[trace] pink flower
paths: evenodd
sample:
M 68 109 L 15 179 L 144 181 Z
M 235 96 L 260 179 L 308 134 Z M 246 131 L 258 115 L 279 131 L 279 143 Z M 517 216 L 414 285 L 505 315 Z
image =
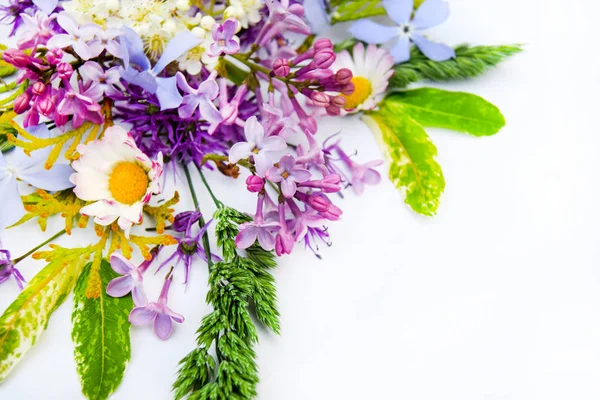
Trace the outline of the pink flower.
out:
M 151 302 L 147 305 L 135 307 L 131 312 L 129 316 L 129 321 L 134 325 L 146 325 L 152 323 L 154 332 L 159 339 L 166 340 L 172 334 L 173 325 L 172 320 L 181 324 L 184 320 L 183 316 L 172 311 L 167 305 L 168 292 L 172 281 L 172 276 L 170 272 L 166 279 L 157 302 Z
M 98 85 L 99 91 L 103 94 L 108 92 L 109 94 L 114 89 L 113 85 L 119 82 L 120 78 L 119 67 L 113 67 L 105 71 L 96 61 L 88 61 L 81 67 L 84 74 L 88 80 Z
M 260 176 L 264 176 L 268 169 L 272 165 L 272 161 L 270 157 L 270 153 L 283 150 L 287 147 L 286 142 L 280 137 L 276 136 L 272 136 L 265 138 L 265 131 L 263 127 L 258 121 L 256 116 L 252 116 L 246 122 L 244 128 L 245 139 L 248 141 L 235 143 L 230 150 L 229 157 L 230 163 L 235 163 L 242 159 L 252 156 L 257 172 Z
M 254 221 L 245 223 L 240 225 L 240 230 L 236 238 L 236 246 L 241 249 L 245 249 L 254 244 L 257 239 L 262 248 L 269 251 L 275 249 L 275 239 L 274 235 L 281 227 L 279 223 L 275 222 L 264 222 L 263 217 L 263 207 L 265 196 L 266 195 L 262 194 L 258 196 L 257 209 Z
M 214 42 L 210 46 L 210 51 L 214 57 L 224 54 L 235 54 L 240 50 L 239 38 L 235 36 L 238 26 L 237 20 L 233 19 L 227 19 L 221 24 L 215 24 L 212 30 L 212 34 Z
M 149 266 L 152 260 L 142 262 L 138 267 L 135 266 L 121 254 L 117 253 L 113 253 L 110 260 L 112 269 L 123 276 L 114 279 L 109 282 L 106 289 L 107 294 L 113 297 L 123 297 L 131 292 L 135 305 L 147 305 L 147 299 L 143 289 L 143 275 Z
M 17 47 L 20 49 L 31 49 L 35 48 L 39 45 L 45 45 L 52 36 L 56 34 L 51 27 L 51 22 L 54 20 L 55 16 L 48 17 L 48 15 L 42 11 L 37 11 L 33 17 L 25 13 L 21 14 L 24 23 L 19 31 L 21 33 L 17 42 Z
M 64 97 L 57 107 L 57 113 L 64 116 L 72 115 L 73 128 L 79 128 L 84 122 L 89 121 L 95 124 L 101 124 L 105 121 L 101 112 L 101 106 L 94 100 L 100 97 L 99 88 L 97 84 L 90 84 L 85 90 L 81 82 L 79 82 L 81 93 L 77 93 L 72 87 L 66 79 L 63 80 L 66 89 Z
M 281 184 L 281 188 L 283 195 L 287 198 L 291 198 L 296 193 L 297 189 L 296 183 L 299 183 L 307 181 L 311 178 L 311 173 L 306 169 L 297 167 L 294 157 L 290 155 L 285 155 L 279 160 L 279 165 L 269 169 L 266 176 L 268 180 Z
M 95 56 L 86 42 L 92 39 L 95 33 L 95 27 L 92 25 L 85 25 L 80 27 L 72 17 L 65 12 L 61 12 L 57 18 L 58 23 L 66 32 L 66 34 L 60 34 L 52 36 L 47 43 L 47 48 L 64 48 L 72 46 L 74 51 L 83 59 L 86 60 Z

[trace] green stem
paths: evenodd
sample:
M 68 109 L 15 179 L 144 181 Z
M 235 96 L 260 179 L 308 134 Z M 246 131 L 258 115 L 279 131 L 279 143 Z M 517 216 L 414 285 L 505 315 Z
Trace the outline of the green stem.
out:
M 216 198 L 202 171 L 200 167 L 199 166 L 195 164 L 198 171 L 203 182 L 211 197 L 217 208 L 221 208 L 223 207 L 223 203 Z
M 42 243 L 32 249 L 28 252 L 21 256 L 13 260 L 13 264 L 15 264 L 15 265 L 32 254 L 34 253 L 41 248 L 50 243 L 67 232 L 64 228 L 63 230 L 57 233 Z
M 201 213 L 199 203 L 195 191 L 188 166 L 183 163 L 183 167 L 194 204 L 197 211 Z M 212 269 L 213 264 L 211 254 L 208 232 L 205 232 L 202 238 L 204 248 L 207 258 L 207 263 L 209 267 L 209 270 Z M 199 222 L 200 227 L 203 228 L 206 224 L 204 217 L 201 215 Z

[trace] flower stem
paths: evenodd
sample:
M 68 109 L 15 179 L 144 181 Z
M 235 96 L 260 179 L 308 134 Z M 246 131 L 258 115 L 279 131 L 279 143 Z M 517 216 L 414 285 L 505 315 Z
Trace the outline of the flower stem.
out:
M 32 249 L 23 255 L 13 260 L 13 264 L 15 264 L 15 265 L 32 254 L 34 253 L 41 248 L 50 243 L 67 232 L 64 228 L 63 230 L 57 233 L 48 239 Z
M 223 207 L 223 203 L 216 198 L 202 171 L 200 167 L 199 166 L 195 164 L 198 171 L 203 182 L 217 208 L 221 208 Z
M 188 166 L 184 162 L 183 167 L 192 197 L 196 210 L 201 213 L 199 204 L 189 170 Z M 209 267 L 209 270 L 212 269 L 213 264 L 212 259 L 209 240 L 208 236 L 208 232 L 205 232 L 202 238 L 203 245 L 206 253 L 207 259 L 207 263 Z M 204 217 L 201 215 L 199 221 L 200 228 L 203 228 L 206 224 Z

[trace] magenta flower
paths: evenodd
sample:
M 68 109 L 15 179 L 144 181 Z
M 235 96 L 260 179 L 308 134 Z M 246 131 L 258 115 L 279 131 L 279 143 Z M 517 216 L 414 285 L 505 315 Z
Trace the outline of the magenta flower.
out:
M 172 311 L 167 305 L 168 293 L 172 280 L 172 276 L 169 272 L 166 279 L 157 302 L 151 302 L 147 305 L 135 307 L 131 312 L 129 316 L 129 321 L 134 325 L 146 325 L 152 323 L 154 332 L 159 339 L 166 340 L 171 335 L 173 327 L 173 320 L 178 323 L 185 321 L 183 316 Z
M 80 127 L 84 122 L 89 121 L 95 124 L 102 124 L 104 120 L 101 110 L 101 106 L 94 100 L 100 97 L 99 88 L 97 84 L 92 84 L 85 88 L 82 85 L 81 80 L 79 83 L 81 93 L 77 93 L 72 87 L 66 79 L 63 80 L 66 90 L 63 99 L 58 105 L 56 110 L 58 114 L 65 116 L 73 115 L 72 123 L 74 128 Z
M 278 222 L 264 222 L 263 217 L 263 207 L 265 196 L 261 194 L 258 196 L 257 211 L 253 221 L 241 224 L 240 226 L 240 230 L 236 238 L 236 246 L 241 249 L 245 249 L 254 244 L 257 239 L 262 248 L 269 251 L 275 249 L 275 239 L 274 234 L 278 232 L 281 227 Z
M 218 126 L 222 121 L 222 117 L 220 113 L 213 102 L 217 97 L 219 93 L 219 87 L 214 79 L 209 79 L 202 82 L 197 89 L 192 88 L 187 82 L 184 75 L 179 71 L 177 74 L 177 85 L 185 93 L 181 105 L 178 109 L 178 113 L 181 118 L 191 118 L 198 108 L 200 111 L 200 116 L 205 120 L 210 123 L 209 132 L 212 135 Z
M 230 163 L 235 163 L 242 159 L 252 156 L 257 172 L 260 176 L 264 176 L 267 171 L 272 165 L 272 161 L 270 157 L 270 153 L 283 150 L 287 147 L 286 143 L 280 136 L 272 136 L 265 138 L 265 132 L 263 127 L 258 121 L 257 116 L 252 116 L 245 122 L 244 131 L 246 142 L 239 142 L 233 145 L 229 153 L 229 159 Z
M 64 48 L 72 46 L 74 51 L 83 59 L 86 60 L 95 56 L 86 42 L 92 39 L 95 33 L 95 29 L 93 25 L 86 25 L 79 27 L 75 20 L 71 16 L 64 12 L 61 12 L 57 18 L 58 24 L 68 33 L 51 36 L 46 45 L 49 48 Z
M 311 173 L 307 170 L 303 168 L 297 167 L 294 157 L 290 155 L 284 155 L 280 160 L 277 167 L 275 166 L 269 169 L 266 176 L 268 180 L 281 184 L 281 188 L 283 195 L 287 198 L 293 197 L 297 190 L 297 183 L 307 182 L 311 177 Z
M 266 124 L 269 128 L 268 133 L 269 136 L 276 135 L 286 139 L 296 133 L 301 132 L 298 120 L 295 116 L 295 110 L 288 96 L 281 96 L 280 98 L 278 107 L 274 105 L 274 99 L 270 99 L 270 103 L 263 103 L 263 109 L 267 115 L 267 119 L 268 123 Z
M 304 13 L 304 7 L 300 4 L 290 4 L 290 0 L 283 0 L 279 1 L 273 0 L 266 0 L 266 4 L 269 10 L 269 18 L 263 26 L 256 40 L 257 44 L 263 46 L 269 42 L 277 35 L 285 31 L 289 31 L 299 33 L 304 35 L 308 35 L 312 32 L 303 19 Z
M 113 253 L 110 260 L 112 269 L 123 276 L 114 279 L 109 282 L 106 289 L 107 294 L 113 297 L 123 297 L 131 292 L 135 305 L 143 305 L 147 304 L 147 299 L 143 289 L 143 275 L 153 260 L 146 260 L 137 267 L 134 265 L 121 254 L 117 253 Z
M 98 88 L 102 94 L 107 93 L 111 93 L 114 89 L 113 85 L 119 82 L 120 78 L 119 67 L 113 67 L 105 71 L 101 65 L 94 61 L 87 61 L 81 68 L 86 78 L 90 81 L 97 85 Z
M 45 45 L 48 41 L 55 33 L 52 28 L 51 24 L 55 17 L 48 17 L 48 15 L 42 11 L 38 11 L 32 16 L 25 13 L 21 15 L 23 22 L 22 28 L 19 30 L 20 34 L 16 44 L 19 49 L 31 49 L 35 48 L 39 45 Z
M 102 51 L 107 50 L 107 52 L 118 58 L 122 58 L 124 53 L 122 46 L 117 38 L 124 33 L 121 30 L 112 28 L 104 30 L 98 25 L 92 25 L 95 38 L 88 43 L 88 44 L 92 57 L 95 57 L 102 53 Z
M 210 51 L 214 57 L 226 54 L 234 54 L 238 52 L 240 48 L 239 38 L 235 35 L 238 27 L 238 22 L 234 19 L 227 19 L 221 24 L 215 24 L 212 30 L 212 34 L 214 42 L 210 46 Z

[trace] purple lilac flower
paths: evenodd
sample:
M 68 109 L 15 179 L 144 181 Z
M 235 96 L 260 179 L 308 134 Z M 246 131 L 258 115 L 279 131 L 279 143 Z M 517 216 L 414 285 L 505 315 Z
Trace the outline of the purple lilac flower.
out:
M 22 275 L 18 269 L 17 269 L 12 261 L 10 253 L 8 250 L 2 249 L 2 245 L 0 241 L 0 284 L 4 283 L 12 276 L 15 280 L 19 288 L 23 290 L 24 285 L 25 281 Z
M 122 31 L 118 29 L 110 28 L 106 30 L 97 25 L 92 25 L 95 37 L 95 38 L 88 43 L 90 51 L 93 57 L 97 56 L 105 50 L 109 53 L 118 58 L 122 58 L 124 54 L 124 51 L 121 44 L 118 39 L 118 36 L 122 35 Z
M 192 117 L 198 108 L 200 112 L 200 116 L 210 124 L 209 130 L 209 134 L 213 133 L 221 122 L 222 118 L 220 113 L 213 102 L 217 98 L 219 91 L 218 85 L 214 79 L 209 79 L 202 82 L 197 89 L 192 88 L 188 83 L 182 73 L 178 72 L 176 76 L 178 87 L 185 93 L 181 105 L 178 109 L 179 117 L 186 119 Z
M 151 94 L 156 94 L 162 110 L 177 108 L 182 102 L 183 98 L 177 88 L 177 80 L 176 76 L 168 77 L 157 77 L 161 72 L 173 61 L 190 49 L 199 45 L 200 41 L 195 35 L 188 31 L 180 32 L 167 44 L 163 53 L 153 68 L 145 53 L 143 42 L 137 33 L 128 27 L 123 27 L 124 34 L 121 38 L 124 66 L 121 78 L 130 83 L 141 87 Z
M 288 154 L 283 156 L 280 160 L 277 167 L 275 166 L 269 169 L 266 176 L 268 180 L 281 184 L 282 194 L 287 198 L 291 198 L 296 193 L 297 187 L 297 183 L 308 181 L 311 177 L 311 173 L 305 169 L 297 166 L 294 157 Z
M 146 325 L 152 323 L 154 332 L 159 339 L 166 340 L 172 334 L 173 325 L 172 320 L 181 324 L 184 320 L 183 316 L 174 312 L 167 306 L 168 294 L 169 289 L 172 282 L 172 275 L 170 272 L 166 278 L 158 300 L 142 306 L 138 306 L 133 309 L 129 316 L 129 321 L 134 325 Z
M 68 80 L 62 79 L 65 86 L 65 92 L 63 98 L 56 108 L 57 113 L 63 116 L 73 115 L 72 123 L 74 128 L 80 127 L 84 122 L 89 121 L 95 124 L 102 124 L 104 120 L 101 110 L 101 106 L 95 101 L 101 97 L 100 88 L 97 84 L 91 82 L 85 86 L 79 80 L 79 93 L 76 92 L 70 84 Z
M 245 249 L 254 244 L 257 239 L 262 248 L 269 251 L 275 249 L 275 239 L 274 234 L 278 232 L 281 227 L 279 223 L 275 222 L 265 222 L 263 218 L 263 206 L 265 198 L 265 194 L 258 194 L 257 210 L 253 221 L 241 224 L 239 232 L 236 238 L 236 246 L 241 249 Z
M 17 183 L 17 179 L 44 190 L 55 191 L 66 189 L 73 186 L 69 179 L 70 175 L 75 171 L 67 164 L 55 164 L 51 170 L 44 169 L 43 165 L 50 152 L 50 147 L 31 152 L 31 156 L 27 156 L 22 149 L 18 147 L 4 154 L 0 152 L 0 205 L 0 230 L 17 222 L 25 212 Z M 44 123 L 26 130 L 31 134 L 40 138 L 50 138 L 50 133 Z
M 364 191 L 364 185 L 377 185 L 381 180 L 381 175 L 374 168 L 383 164 L 384 160 L 376 160 L 368 162 L 364 164 L 359 164 L 351 159 L 338 145 L 335 148 L 341 160 L 347 167 L 350 171 L 351 175 L 350 183 L 355 193 L 361 195 Z
M 410 60 L 410 44 L 411 40 L 428 58 L 434 61 L 444 61 L 456 56 L 452 48 L 444 44 L 432 42 L 424 37 L 419 31 L 431 28 L 441 24 L 446 20 L 449 14 L 449 8 L 448 3 L 440 0 L 425 0 L 413 15 L 413 0 L 384 0 L 383 5 L 389 17 L 395 22 L 398 26 L 385 26 L 369 20 L 360 20 L 354 23 L 348 31 L 358 39 L 369 43 L 380 44 L 393 40 L 397 41 L 391 50 L 395 62 L 400 63 Z
M 269 17 L 263 27 L 256 40 L 258 46 L 263 46 L 272 40 L 276 36 L 285 31 L 289 31 L 307 35 L 311 33 L 310 29 L 303 20 L 304 12 L 304 7 L 299 4 L 290 4 L 290 0 L 265 0 L 269 11 Z
M 66 33 L 56 35 L 50 38 L 46 44 L 48 48 L 64 48 L 72 46 L 74 51 L 83 59 L 86 60 L 95 56 L 92 52 L 87 42 L 93 38 L 95 31 L 94 25 L 85 25 L 80 27 L 70 15 L 62 11 L 57 18 L 58 24 L 64 29 Z
M 115 90 L 114 85 L 120 81 L 120 73 L 118 67 L 112 67 L 105 71 L 101 65 L 94 61 L 88 61 L 81 67 L 83 73 L 87 79 L 97 85 L 99 91 L 103 94 Z
M 52 27 L 52 23 L 55 18 L 55 16 L 50 17 L 42 11 L 38 11 L 32 16 L 26 14 L 22 14 L 23 24 L 17 43 L 17 47 L 20 49 L 30 49 L 35 48 L 39 45 L 45 45 L 52 36 L 56 34 Z
M 229 55 L 237 53 L 240 49 L 240 45 L 239 38 L 235 35 L 238 28 L 238 22 L 234 19 L 227 19 L 221 24 L 215 24 L 212 30 L 212 34 L 214 42 L 210 45 L 210 51 L 213 56 L 220 56 L 224 54 L 229 54 Z
M 131 292 L 135 305 L 143 305 L 147 304 L 147 299 L 143 289 L 143 275 L 146 271 L 152 262 L 154 257 L 158 252 L 158 246 L 151 251 L 153 258 L 143 262 L 137 267 L 133 264 L 121 254 L 117 253 L 113 253 L 110 260 L 111 267 L 116 272 L 123 276 L 114 279 L 109 282 L 106 289 L 107 294 L 113 297 L 123 297 Z
M 294 108 L 288 96 L 281 96 L 279 100 L 279 105 L 276 106 L 273 99 L 266 103 L 263 104 L 263 109 L 267 117 L 268 136 L 277 135 L 284 139 L 286 139 L 295 133 L 302 132 L 297 119 L 295 116 Z
M 280 136 L 272 136 L 265 138 L 265 132 L 263 127 L 255 116 L 251 116 L 245 123 L 244 130 L 246 141 L 234 144 L 229 153 L 229 162 L 235 163 L 242 159 L 252 156 L 257 172 L 260 176 L 264 176 L 267 171 L 272 165 L 272 161 L 270 157 L 270 153 L 283 150 L 288 146 Z

